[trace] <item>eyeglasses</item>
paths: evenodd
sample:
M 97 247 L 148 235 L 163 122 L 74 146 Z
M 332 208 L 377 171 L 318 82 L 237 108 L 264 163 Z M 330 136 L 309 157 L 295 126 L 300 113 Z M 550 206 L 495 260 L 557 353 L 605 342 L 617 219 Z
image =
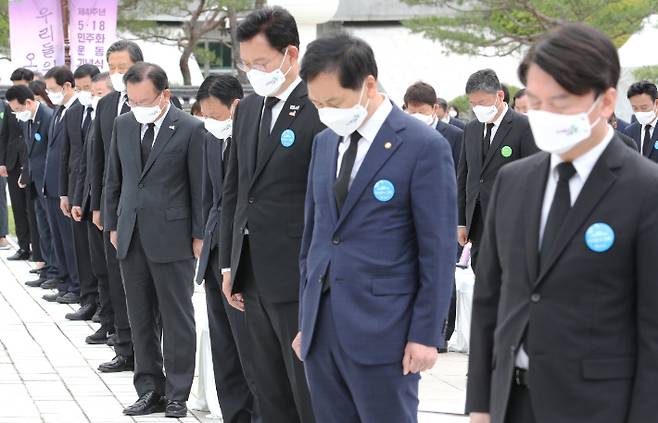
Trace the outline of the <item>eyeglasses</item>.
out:
M 268 66 L 278 58 L 272 58 L 263 63 L 251 63 L 245 62 L 241 59 L 238 60 L 236 64 L 237 67 L 244 72 L 248 72 L 253 69 L 253 70 L 257 70 L 263 72 L 267 72 Z M 287 54 L 287 49 L 283 52 L 284 56 L 281 61 L 280 67 L 283 62 Z
M 155 105 L 160 101 L 160 97 L 164 94 L 163 93 L 159 93 L 155 99 L 149 102 L 136 103 L 129 99 L 128 98 L 127 103 L 131 108 L 138 107 L 150 107 Z

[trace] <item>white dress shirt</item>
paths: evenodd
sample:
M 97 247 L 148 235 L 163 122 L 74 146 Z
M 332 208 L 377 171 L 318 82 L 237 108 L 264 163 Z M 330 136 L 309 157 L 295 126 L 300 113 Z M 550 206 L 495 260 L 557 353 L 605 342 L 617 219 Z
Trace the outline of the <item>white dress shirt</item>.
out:
M 504 102 L 504 107 L 502 111 L 498 117 L 494 122 L 489 122 L 494 124 L 491 131 L 490 144 L 492 143 L 499 127 L 504 117 L 507 113 L 509 108 L 507 104 L 505 103 Z M 483 138 L 486 137 L 486 130 L 487 124 L 484 125 L 483 134 Z
M 392 103 L 386 95 L 382 94 L 385 100 L 382 103 L 368 120 L 365 121 L 357 130 L 362 137 L 359 141 L 357 147 L 357 153 L 350 177 L 349 189 L 362 164 L 370 147 L 385 121 L 393 109 Z M 339 175 L 343 157 L 350 144 L 350 136 L 342 138 L 338 148 L 338 155 L 336 171 L 336 178 Z
M 153 143 L 151 147 L 154 145 L 163 122 L 167 115 L 171 106 L 168 101 L 164 114 L 159 118 L 153 122 L 155 124 L 154 129 L 154 134 Z M 143 139 L 148 128 L 148 124 L 141 124 L 141 139 Z
M 641 140 L 640 153 L 642 154 L 646 140 L 644 139 L 645 137 L 645 129 L 646 125 L 641 125 L 641 132 L 640 136 Z M 651 127 L 650 132 L 650 137 L 649 143 L 653 136 L 654 130 L 655 130 L 658 119 L 654 119 L 650 124 L 647 124 Z
M 608 132 L 600 143 L 581 156 L 575 159 L 572 163 L 576 172 L 569 182 L 571 206 L 574 205 L 581 191 L 594 167 L 614 136 L 615 130 L 610 126 L 608 126 Z M 556 154 L 551 154 L 549 175 L 546 186 L 541 214 L 539 240 L 538 250 L 541 246 L 546 224 L 559 179 L 559 174 L 556 167 L 563 162 L 560 156 Z M 529 358 L 522 344 L 516 356 L 516 367 L 524 369 L 529 369 Z
M 270 127 L 270 134 L 273 129 L 282 110 L 287 100 L 291 94 L 297 87 L 302 81 L 300 77 L 297 77 L 283 92 L 275 96 L 277 98 L 280 100 L 277 104 L 272 107 L 272 117 Z M 263 108 L 264 112 L 265 103 L 264 101 Z M 262 111 L 261 114 L 262 117 Z

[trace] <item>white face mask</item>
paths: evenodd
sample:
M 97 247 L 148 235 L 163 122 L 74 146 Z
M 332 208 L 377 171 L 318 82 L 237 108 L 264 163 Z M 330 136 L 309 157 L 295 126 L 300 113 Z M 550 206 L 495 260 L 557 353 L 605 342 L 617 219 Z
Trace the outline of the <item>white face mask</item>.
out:
M 59 106 L 63 104 L 64 100 L 64 93 L 62 92 L 54 92 L 47 90 L 47 92 L 48 96 L 53 104 Z
M 19 112 L 14 112 L 15 115 L 17 120 L 21 122 L 25 122 L 29 121 L 32 117 L 32 113 L 31 111 L 27 109 Z
M 427 115 L 420 113 L 415 113 L 410 115 L 417 119 L 429 126 L 432 126 L 435 122 L 436 120 L 434 115 Z
M 111 75 L 110 76 L 111 82 L 114 89 L 119 92 L 125 92 L 125 85 L 123 80 L 124 74 L 122 73 L 115 73 Z
M 96 96 L 92 96 L 91 100 L 91 104 L 90 104 L 93 109 L 96 110 L 99 102 L 102 97 Z
M 338 134 L 343 137 L 350 135 L 361 126 L 367 115 L 367 107 L 369 103 L 369 98 L 365 106 L 360 105 L 365 88 L 365 82 L 364 82 L 359 99 L 356 105 L 350 108 L 338 108 L 324 107 L 318 110 L 321 122 Z
M 642 125 L 646 125 L 651 123 L 656 118 L 656 114 L 655 110 L 651 110 L 653 111 L 645 112 L 637 112 L 636 111 L 635 116 L 638 122 Z
M 159 104 L 154 105 L 146 107 L 142 106 L 135 106 L 131 108 L 136 120 L 141 124 L 146 124 L 153 123 L 158 117 L 161 113 L 162 109 Z
M 88 107 L 92 105 L 92 99 L 93 97 L 91 92 L 89 91 L 82 91 L 78 92 L 77 97 L 78 100 L 84 107 Z
M 600 96 L 586 112 L 568 115 L 536 110 L 528 110 L 528 116 L 529 122 L 537 147 L 546 152 L 560 155 L 569 151 L 591 135 L 591 129 L 600 122 L 600 117 L 592 124 L 589 120 L 589 115 L 598 103 L 600 99 Z
M 457 117 L 457 112 L 454 110 L 450 110 L 448 114 L 450 117 L 455 118 Z
M 232 136 L 232 119 L 229 119 L 221 121 L 212 118 L 208 118 L 204 120 L 205 128 L 216 138 L 220 140 L 224 140 Z
M 473 111 L 478 121 L 482 123 L 490 123 L 498 112 L 498 108 L 496 106 L 497 100 L 496 98 L 496 103 L 490 106 L 482 106 L 478 105 L 473 107 Z
M 288 69 L 285 74 L 281 71 L 281 67 L 283 64 L 287 55 L 287 48 L 286 48 L 282 62 L 277 69 L 271 72 L 265 72 L 255 69 L 250 69 L 247 73 L 247 77 L 257 95 L 265 97 L 271 96 L 277 93 L 285 81 L 285 76 L 287 75 L 291 68 Z

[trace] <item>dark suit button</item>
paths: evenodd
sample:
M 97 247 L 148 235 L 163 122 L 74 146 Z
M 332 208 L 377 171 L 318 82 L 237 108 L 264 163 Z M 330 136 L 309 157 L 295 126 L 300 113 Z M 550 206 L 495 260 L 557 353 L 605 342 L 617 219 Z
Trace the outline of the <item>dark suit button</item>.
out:
M 255 200 L 253 197 L 250 197 L 248 200 L 249 204 L 253 204 Z
M 533 293 L 530 298 L 531 300 L 531 302 L 536 303 L 540 302 L 541 298 L 541 295 L 538 293 Z
M 480 178 L 479 183 L 483 184 L 481 183 L 484 183 L 484 181 L 485 180 L 481 179 Z
M 337 237 L 332 240 L 332 241 L 334 245 L 339 245 L 341 242 L 340 238 Z

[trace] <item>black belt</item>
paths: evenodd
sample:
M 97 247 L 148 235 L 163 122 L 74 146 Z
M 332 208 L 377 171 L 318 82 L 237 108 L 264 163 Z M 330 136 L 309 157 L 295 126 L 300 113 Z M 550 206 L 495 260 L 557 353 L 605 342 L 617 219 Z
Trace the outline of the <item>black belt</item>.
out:
M 515 368 L 514 370 L 513 379 L 513 384 L 517 386 L 526 387 L 528 387 L 529 381 L 528 370 L 519 368 Z

